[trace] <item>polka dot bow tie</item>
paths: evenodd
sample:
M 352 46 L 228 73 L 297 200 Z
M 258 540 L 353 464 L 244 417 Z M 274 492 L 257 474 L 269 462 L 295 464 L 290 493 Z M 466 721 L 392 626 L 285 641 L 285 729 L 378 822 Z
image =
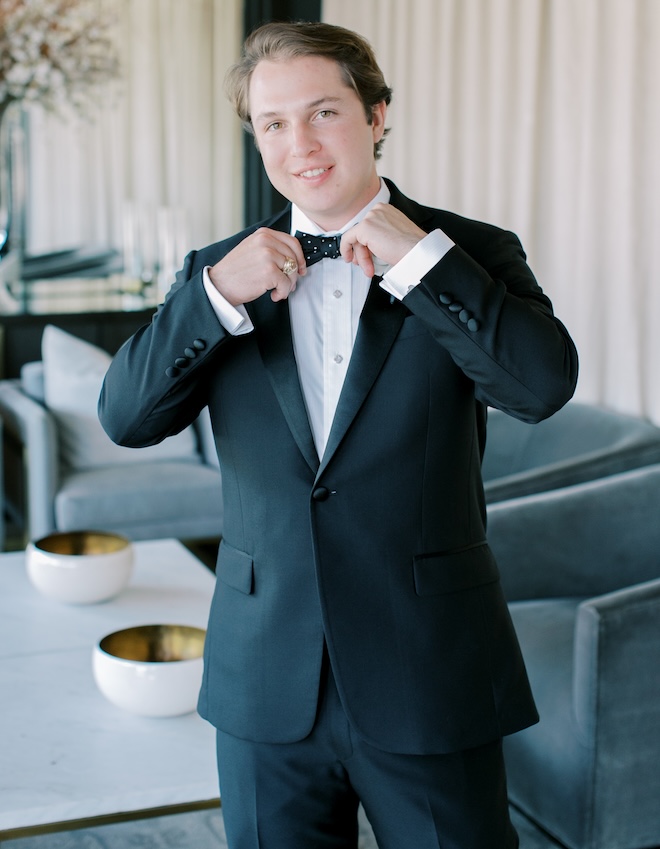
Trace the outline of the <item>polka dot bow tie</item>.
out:
M 300 231 L 296 231 L 295 236 L 300 242 L 302 247 L 305 259 L 308 266 L 320 261 L 325 258 L 333 259 L 340 256 L 339 243 L 340 245 L 341 235 L 331 236 L 316 236 L 304 233 Z

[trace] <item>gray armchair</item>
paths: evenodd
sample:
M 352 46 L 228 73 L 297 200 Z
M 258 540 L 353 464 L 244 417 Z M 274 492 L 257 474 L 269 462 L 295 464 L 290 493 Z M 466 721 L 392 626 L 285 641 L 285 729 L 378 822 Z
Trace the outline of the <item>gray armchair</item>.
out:
M 5 511 L 4 486 L 3 461 L 3 452 L 0 450 L 0 552 L 4 550 L 5 538 Z M 0 416 L 0 447 L 3 442 L 3 422 Z
M 497 410 L 489 410 L 487 442 L 482 467 L 486 498 L 488 503 L 572 485 L 660 461 L 660 428 L 647 420 L 588 404 L 572 401 L 547 420 L 532 425 L 517 420 Z
M 570 849 L 637 849 L 660 846 L 660 465 L 657 464 L 572 487 L 497 503 L 489 507 L 489 538 L 502 573 L 502 580 L 541 716 L 540 724 L 504 740 L 511 801 L 524 815 Z
M 42 362 L 23 365 L 21 380 L 0 380 L 0 415 L 4 421 L 5 487 L 6 507 L 26 540 L 38 538 L 55 530 L 97 529 L 121 533 L 134 540 L 170 537 L 188 540 L 216 538 L 222 534 L 222 505 L 221 478 L 207 409 L 194 424 L 197 449 L 190 457 L 141 462 L 139 453 L 150 449 L 136 449 L 136 462 L 80 470 L 68 468 L 62 461 L 57 419 L 44 403 Z

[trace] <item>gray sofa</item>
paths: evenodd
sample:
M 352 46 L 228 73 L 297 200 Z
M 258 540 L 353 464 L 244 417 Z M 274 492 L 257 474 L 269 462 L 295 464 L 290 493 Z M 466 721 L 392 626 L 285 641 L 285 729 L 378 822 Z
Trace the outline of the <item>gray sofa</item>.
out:
M 6 458 L 8 467 L 5 482 L 7 508 L 26 541 L 39 538 L 55 530 L 95 529 L 119 532 L 134 540 L 170 537 L 188 540 L 219 538 L 222 533 L 222 501 L 221 478 L 207 409 L 195 423 L 196 450 L 186 457 L 140 461 L 146 449 L 135 449 L 135 460 L 127 464 L 111 464 L 85 469 L 72 469 L 63 464 L 57 419 L 44 403 L 43 368 L 41 361 L 23 366 L 21 380 L 0 380 L 0 415 L 4 421 Z
M 502 500 L 563 487 L 613 474 L 660 461 L 660 429 L 648 420 L 593 405 L 572 401 L 549 419 L 533 425 L 519 421 L 497 410 L 489 410 L 487 442 L 482 467 L 487 502 L 491 503 Z
M 489 508 L 489 538 L 501 569 L 503 582 L 541 716 L 540 724 L 504 740 L 511 801 L 524 815 L 570 849 L 637 849 L 660 846 L 660 465 L 656 464 L 567 488 L 492 504 Z

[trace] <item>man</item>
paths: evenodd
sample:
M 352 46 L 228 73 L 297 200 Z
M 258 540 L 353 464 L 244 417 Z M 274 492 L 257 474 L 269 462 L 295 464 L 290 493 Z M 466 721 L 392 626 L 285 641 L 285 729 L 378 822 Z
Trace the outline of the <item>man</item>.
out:
M 577 374 L 576 350 L 529 269 L 514 234 L 414 203 L 375 172 L 391 93 L 368 45 L 353 32 L 323 24 L 272 23 L 254 32 L 228 78 L 231 100 L 256 140 L 269 180 L 291 203 L 280 215 L 188 256 L 172 290 L 152 321 L 123 346 L 108 372 L 100 401 L 100 417 L 113 440 L 136 447 L 154 443 L 188 425 L 208 404 L 222 470 L 225 518 L 217 565 L 217 587 L 209 619 L 200 713 L 217 727 L 218 762 L 226 830 L 231 849 L 308 849 L 357 846 L 357 802 L 362 801 L 381 849 L 506 849 L 519 845 L 508 815 L 501 737 L 536 722 L 537 715 L 485 532 L 485 509 L 480 469 L 488 404 L 529 422 L 549 417 L 573 395 Z M 340 233 L 340 256 L 333 258 L 335 239 L 315 243 L 313 236 Z

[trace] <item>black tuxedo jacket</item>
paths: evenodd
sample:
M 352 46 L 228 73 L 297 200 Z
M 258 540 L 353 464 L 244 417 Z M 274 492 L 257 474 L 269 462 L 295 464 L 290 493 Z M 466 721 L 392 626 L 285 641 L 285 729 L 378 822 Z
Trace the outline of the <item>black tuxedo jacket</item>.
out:
M 190 254 L 170 293 L 152 320 L 121 348 L 108 371 L 99 403 L 100 419 L 115 442 L 136 447 L 152 444 L 190 424 L 206 404 L 210 409 L 223 478 L 224 528 L 217 564 L 217 584 L 209 620 L 199 713 L 230 734 L 255 741 L 290 742 L 306 737 L 314 723 L 324 642 L 348 718 L 362 738 L 385 750 L 410 753 L 446 752 L 482 744 L 536 722 L 537 715 L 486 533 L 480 463 L 485 442 L 486 408 L 490 404 L 530 423 L 551 415 L 573 395 L 577 373 L 575 346 L 532 275 L 517 237 L 497 228 L 413 203 L 390 184 L 391 202 L 427 231 L 441 227 L 457 244 L 401 302 L 391 300 L 374 279 L 360 321 L 360 327 L 325 454 L 317 457 L 294 359 L 287 302 L 272 303 L 268 294 L 247 305 L 255 330 L 234 338 L 221 327 L 203 291 L 202 268 L 216 262 L 258 226 L 289 230 L 290 209 L 227 240 Z

